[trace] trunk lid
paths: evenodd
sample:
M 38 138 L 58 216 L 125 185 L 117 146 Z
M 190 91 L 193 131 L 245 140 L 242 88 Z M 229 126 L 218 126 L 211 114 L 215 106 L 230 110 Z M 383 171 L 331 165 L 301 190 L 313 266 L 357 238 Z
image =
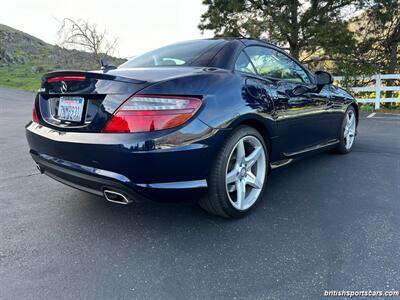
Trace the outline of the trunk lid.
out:
M 89 72 L 79 71 L 60 71 L 48 73 L 42 77 L 42 86 L 37 96 L 36 102 L 40 112 L 40 121 L 51 127 L 61 131 L 94 132 L 100 132 L 117 108 L 131 96 L 146 87 L 156 82 L 203 72 L 204 68 L 198 67 L 158 67 L 153 68 L 136 68 L 132 69 L 126 68 L 111 70 L 106 73 L 102 71 L 93 71 Z
M 36 104 L 40 112 L 40 118 L 47 126 L 56 128 L 61 131 L 100 132 L 109 118 L 119 106 L 133 94 L 150 84 L 149 82 L 137 79 L 118 76 L 95 71 L 91 72 L 73 71 L 59 71 L 46 74 L 42 79 L 42 85 L 37 96 Z

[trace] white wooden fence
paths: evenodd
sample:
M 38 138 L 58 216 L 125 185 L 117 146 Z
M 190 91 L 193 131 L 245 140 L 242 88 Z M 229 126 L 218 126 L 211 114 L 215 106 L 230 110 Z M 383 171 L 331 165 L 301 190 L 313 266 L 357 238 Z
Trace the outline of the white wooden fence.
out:
M 348 87 L 349 90 L 354 92 L 361 93 L 375 93 L 375 98 L 356 98 L 358 102 L 363 103 L 375 103 L 375 109 L 380 109 L 380 103 L 387 102 L 400 102 L 400 95 L 396 98 L 390 98 L 382 97 L 382 92 L 392 91 L 396 91 L 400 92 L 400 85 L 396 86 L 392 86 L 382 85 L 382 81 L 393 79 L 400 80 L 400 74 L 377 74 L 370 77 L 366 77 L 360 76 L 348 78 L 350 80 L 374 81 L 375 84 L 363 87 Z M 339 82 L 345 79 L 344 77 L 340 76 L 335 76 L 334 80 Z

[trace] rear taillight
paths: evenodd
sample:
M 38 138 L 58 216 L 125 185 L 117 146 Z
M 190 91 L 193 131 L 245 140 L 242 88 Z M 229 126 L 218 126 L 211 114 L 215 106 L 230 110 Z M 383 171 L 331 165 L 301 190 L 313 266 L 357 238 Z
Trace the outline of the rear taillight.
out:
M 38 123 L 39 123 L 39 120 L 36 108 L 36 104 L 35 102 L 37 101 L 34 101 L 32 115 L 32 121 Z
M 189 97 L 167 96 L 139 95 L 130 98 L 117 110 L 101 132 L 110 133 L 145 132 L 172 128 L 183 124 L 191 118 L 201 106 L 201 99 Z

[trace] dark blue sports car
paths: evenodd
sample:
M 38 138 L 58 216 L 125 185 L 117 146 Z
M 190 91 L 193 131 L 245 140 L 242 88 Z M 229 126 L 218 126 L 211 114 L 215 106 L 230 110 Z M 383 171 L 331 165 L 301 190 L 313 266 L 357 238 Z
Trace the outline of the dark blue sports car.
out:
M 262 194 L 270 170 L 287 164 L 312 152 L 333 149 L 340 153 L 348 153 L 353 147 L 358 119 L 358 107 L 354 98 L 346 91 L 333 85 L 331 75 L 321 71 L 312 74 L 298 62 L 276 46 L 259 40 L 234 38 L 196 40 L 175 44 L 152 51 L 132 59 L 117 68 L 105 64 L 102 70 L 93 72 L 71 71 L 52 72 L 43 77 L 42 86 L 34 101 L 33 120 L 26 127 L 26 134 L 32 156 L 41 172 L 67 185 L 104 197 L 109 201 L 124 204 L 143 199 L 163 201 L 186 201 L 197 200 L 204 209 L 219 216 L 236 218 L 245 215 L 255 204 Z

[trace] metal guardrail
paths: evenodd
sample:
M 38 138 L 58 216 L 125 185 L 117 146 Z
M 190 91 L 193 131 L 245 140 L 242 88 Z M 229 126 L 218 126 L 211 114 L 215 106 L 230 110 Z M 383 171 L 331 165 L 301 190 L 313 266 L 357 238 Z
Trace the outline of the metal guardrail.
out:
M 400 74 L 376 74 L 376 75 L 368 77 L 359 76 L 346 78 L 342 76 L 335 76 L 334 80 L 339 82 L 345 79 L 352 81 L 353 80 L 370 81 L 374 81 L 374 85 L 371 85 L 363 87 L 348 87 L 348 89 L 355 92 L 364 93 L 371 92 L 375 93 L 375 98 L 356 98 L 357 101 L 361 103 L 375 103 L 375 109 L 380 109 L 380 103 L 387 102 L 400 102 L 400 95 L 396 98 L 390 98 L 382 97 L 382 92 L 392 91 L 396 91 L 400 92 L 400 86 L 392 86 L 382 85 L 382 81 L 394 79 L 400 80 Z

